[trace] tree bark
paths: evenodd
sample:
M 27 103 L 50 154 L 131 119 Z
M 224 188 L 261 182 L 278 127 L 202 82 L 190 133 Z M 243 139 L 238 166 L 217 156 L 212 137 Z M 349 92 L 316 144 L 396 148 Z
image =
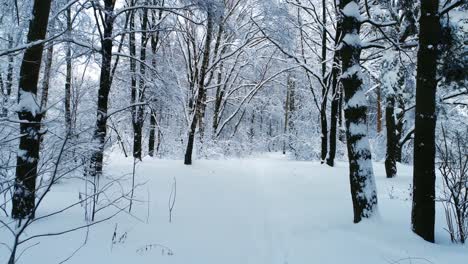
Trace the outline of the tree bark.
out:
M 212 38 L 213 24 L 213 11 L 208 7 L 207 14 L 207 28 L 204 49 L 203 59 L 200 71 L 200 77 L 198 81 L 198 93 L 192 120 L 190 126 L 189 130 L 187 147 L 185 155 L 184 164 L 187 165 L 192 165 L 192 154 L 194 145 L 194 141 L 195 133 L 199 117 L 202 118 L 202 112 L 205 102 L 205 79 L 206 73 L 208 66 L 210 54 L 210 46 Z
M 377 112 L 376 120 L 377 122 L 377 127 L 376 129 L 378 134 L 380 134 L 382 130 L 382 103 L 381 88 L 379 85 L 376 90 L 377 96 L 377 106 L 376 104 Z
M 396 164 L 397 160 L 397 147 L 398 143 L 396 131 L 395 116 L 394 112 L 395 106 L 395 100 L 394 95 L 389 95 L 389 97 L 387 100 L 387 104 L 385 113 L 386 123 L 387 142 L 386 149 L 385 167 L 386 173 L 387 178 L 392 178 L 396 176 L 397 170 Z
M 8 116 L 8 107 L 7 105 L 10 99 L 12 90 L 13 80 L 13 76 L 14 58 L 13 54 L 9 54 L 8 56 L 8 60 L 7 73 L 5 83 L 3 88 L 2 86 L 3 100 L 3 105 L 2 114 L 4 117 Z M 10 50 L 13 46 L 13 38 L 11 34 L 8 34 L 8 47 Z M 3 86 L 3 82 L 2 80 L 2 84 Z
M 156 120 L 155 115 L 153 112 L 150 117 L 150 126 L 149 139 L 148 141 L 149 145 L 148 150 L 148 154 L 150 157 L 154 157 L 155 140 L 156 126 Z
M 154 157 L 155 153 L 155 138 L 156 128 L 158 131 L 158 147 L 156 151 L 156 154 L 159 148 L 159 134 L 160 132 L 158 127 L 157 129 L 156 111 L 155 113 L 152 109 L 150 117 L 150 127 L 148 145 L 148 153 L 150 157 Z M 159 42 L 159 31 L 156 31 L 156 33 L 152 34 L 150 38 L 152 55 L 153 56 L 152 61 L 152 67 L 155 69 L 157 65 L 156 62 L 157 49 Z M 157 13 L 153 12 L 151 18 L 152 28 L 159 28 L 159 21 L 161 20 L 162 16 L 163 9 L 160 9 Z M 156 4 L 162 6 L 164 5 L 164 0 L 160 1 L 155 0 L 157 1 L 153 1 L 153 4 Z M 158 100 L 153 100 L 157 104 Z
M 114 0 L 105 0 L 104 11 L 105 15 L 103 23 L 103 37 L 101 40 L 101 44 L 102 48 L 101 53 L 102 58 L 100 76 L 97 105 L 96 121 L 96 125 L 93 137 L 97 145 L 97 149 L 92 154 L 90 165 L 90 172 L 91 176 L 99 176 L 102 174 L 104 153 L 105 140 L 107 133 L 107 123 L 108 101 L 109 94 L 111 87 L 111 72 L 112 50 L 113 45 L 112 41 L 112 37 L 114 18 Z
M 435 206 L 435 150 L 436 106 L 435 102 L 437 85 L 436 75 L 437 65 L 438 45 L 441 33 L 440 19 L 438 14 L 439 0 L 426 0 L 421 2 L 419 25 L 419 46 L 417 68 L 415 124 L 414 156 L 413 185 L 412 224 L 413 231 L 424 239 L 430 242 L 434 242 Z
M 327 97 L 328 93 L 327 89 L 326 72 L 327 48 L 327 37 L 326 22 L 327 24 L 326 15 L 326 0 L 322 0 L 322 48 L 321 52 L 322 80 L 323 85 L 322 90 L 322 99 L 320 115 L 321 123 L 321 158 L 322 164 L 326 160 L 328 148 L 328 128 L 326 112 L 327 106 Z
M 71 101 L 71 93 L 72 71 L 72 60 L 71 43 L 67 41 L 66 46 L 66 70 L 65 93 L 64 102 L 65 110 L 65 114 L 66 136 L 71 138 L 72 132 L 72 124 Z M 67 34 L 70 39 L 71 37 L 72 24 L 71 17 L 71 10 L 70 6 L 67 10 Z
M 148 13 L 147 9 L 143 9 L 142 13 L 141 24 L 141 30 L 140 57 L 140 65 L 139 86 L 135 100 L 139 103 L 144 102 L 145 98 L 146 82 L 145 83 L 146 73 L 146 67 L 145 63 L 146 59 L 146 47 L 148 39 L 146 31 L 148 22 Z M 139 159 L 141 162 L 142 156 L 142 133 L 144 122 L 144 105 L 140 105 L 132 108 L 134 112 L 133 113 L 134 143 L 133 150 L 134 158 Z
M 339 51 L 335 51 L 334 55 L 331 75 L 332 95 L 333 97 L 331 105 L 330 121 L 329 144 L 329 150 L 326 163 L 330 166 L 334 167 L 334 161 L 336 154 L 337 132 L 338 119 L 340 114 L 339 107 L 341 95 L 341 91 L 338 83 L 340 70 L 339 64 L 340 58 Z M 337 23 L 337 26 L 335 38 L 335 47 L 337 47 L 341 40 L 342 34 L 339 23 Z
M 340 54 L 342 59 L 342 67 L 343 73 L 341 77 L 341 81 L 344 88 L 346 133 L 350 171 L 350 182 L 354 213 L 354 222 L 358 223 L 364 218 L 368 218 L 375 214 L 377 206 L 377 196 L 373 171 L 369 142 L 367 136 L 367 106 L 361 74 L 360 57 L 361 50 L 360 35 L 361 18 L 357 16 L 353 10 L 359 10 L 358 2 L 354 0 L 341 0 L 340 7 L 343 16 L 341 23 L 344 37 L 341 42 Z
M 17 219 L 34 218 L 35 210 L 35 200 L 36 188 L 37 168 L 39 157 L 40 135 L 40 131 L 42 115 L 36 98 L 37 94 L 37 87 L 43 50 L 43 44 L 38 44 L 28 47 L 25 51 L 20 70 L 20 74 L 18 94 L 18 117 L 21 121 L 20 128 L 20 139 L 17 158 L 16 173 L 12 203 L 12 218 Z M 32 13 L 32 17 L 30 21 L 27 42 L 29 43 L 45 39 L 47 28 L 49 15 L 51 4 L 51 0 L 35 0 Z

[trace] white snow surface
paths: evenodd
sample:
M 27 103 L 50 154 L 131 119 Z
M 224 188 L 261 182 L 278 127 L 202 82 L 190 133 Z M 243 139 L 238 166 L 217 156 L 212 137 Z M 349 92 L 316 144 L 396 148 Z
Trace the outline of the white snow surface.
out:
M 357 33 L 347 33 L 343 38 L 343 42 L 350 46 L 358 47 L 362 45 L 360 37 Z
M 468 260 L 468 246 L 455 245 L 450 243 L 448 234 L 444 231 L 445 223 L 442 206 L 438 205 L 436 229 L 436 245 L 426 242 L 411 232 L 410 225 L 411 200 L 410 195 L 411 174 L 412 168 L 408 166 L 399 166 L 399 175 L 393 179 L 386 179 L 383 164 L 374 163 L 379 203 L 379 216 L 357 224 L 353 222 L 347 163 L 339 162 L 334 169 L 315 162 L 291 161 L 279 154 L 270 154 L 250 159 L 216 160 L 196 160 L 192 166 L 183 166 L 182 161 L 147 159 L 137 166 L 137 183 L 146 183 L 136 190 L 136 198 L 142 201 L 135 204 L 132 217 L 124 212 L 109 221 L 90 228 L 86 245 L 65 263 L 76 264 L 112 263 L 119 264 L 279 264 L 342 263 L 350 264 L 408 263 L 463 264 Z M 86 229 L 56 237 L 45 237 L 31 241 L 26 246 L 41 243 L 25 251 L 18 263 L 30 263 L 47 264 L 58 263 L 72 254 L 83 242 L 86 236 Z M 78 200 L 78 192 L 83 189 L 83 183 L 77 180 L 64 180 L 56 186 L 45 200 L 37 215 L 45 215 Z M 27 236 L 43 233 L 59 231 L 83 224 L 83 211 L 80 206 L 63 214 L 44 219 L 33 225 L 27 232 Z M 117 178 L 127 174 L 123 187 L 128 191 L 131 177 L 132 160 L 117 156 L 111 156 L 105 168 L 109 177 Z M 174 176 L 177 180 L 177 193 L 172 222 L 168 222 L 168 201 Z M 3 227 L 0 231 L 0 242 L 10 244 L 11 235 Z M 6 247 L 0 246 L 0 263 L 6 263 L 8 255 Z M 115 208 L 98 214 L 98 220 L 113 212 Z M 117 224 L 116 243 L 111 242 Z M 2 215 L 1 220 L 10 221 Z M 173 253 L 168 254 L 168 247 Z
M 357 19 L 359 21 L 361 21 L 361 16 L 359 8 L 359 6 L 355 1 L 351 1 L 344 7 L 342 11 L 343 15 L 347 16 L 348 17 L 353 17 Z
M 25 111 L 29 112 L 34 116 L 35 116 L 40 112 L 40 108 L 35 95 L 33 93 L 20 90 L 19 102 L 18 103 L 16 107 L 16 111 Z

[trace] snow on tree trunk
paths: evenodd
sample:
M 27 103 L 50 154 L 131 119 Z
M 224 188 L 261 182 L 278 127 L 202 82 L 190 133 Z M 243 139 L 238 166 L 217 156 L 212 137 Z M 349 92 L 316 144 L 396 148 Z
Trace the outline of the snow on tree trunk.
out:
M 412 227 L 413 231 L 427 241 L 434 242 L 435 206 L 435 135 L 436 120 L 435 105 L 437 82 L 436 75 L 437 65 L 438 45 L 441 33 L 440 19 L 438 14 L 439 0 L 427 0 L 421 2 L 420 20 L 419 45 L 417 68 L 415 124 L 414 155 L 413 184 Z
M 192 165 L 192 155 L 194 144 L 195 131 L 197 126 L 198 121 L 202 118 L 203 106 L 206 100 L 205 81 L 206 74 L 208 67 L 210 55 L 210 46 L 212 38 L 213 24 L 213 11 L 208 7 L 207 14 L 207 26 L 206 37 L 204 46 L 204 50 L 203 59 L 200 71 L 200 78 L 198 84 L 198 93 L 194 111 L 192 120 L 190 126 L 189 130 L 187 147 L 185 155 L 184 164 L 187 165 Z
M 98 93 L 96 126 L 94 133 L 94 141 L 98 145 L 91 158 L 90 171 L 91 176 L 98 176 L 102 175 L 105 140 L 107 133 L 107 123 L 108 99 L 111 86 L 111 72 L 112 50 L 113 43 L 112 42 L 112 36 L 114 17 L 113 10 L 115 1 L 111 0 L 105 0 L 105 10 L 103 38 L 101 41 L 102 49 L 101 54 L 102 58 L 101 67 L 99 88 Z
M 21 64 L 18 94 L 18 105 L 17 110 L 19 120 L 21 120 L 20 129 L 20 134 L 23 135 L 20 139 L 17 157 L 16 173 L 12 203 L 12 218 L 17 219 L 34 218 L 37 169 L 39 156 L 40 136 L 40 131 L 42 115 L 37 100 L 37 86 L 43 50 L 43 44 L 31 45 L 26 50 Z M 35 0 L 32 13 L 27 40 L 28 43 L 44 39 L 46 34 L 51 3 L 51 1 L 43 0 Z
M 341 94 L 339 84 L 338 82 L 339 78 L 339 73 L 340 69 L 338 64 L 340 60 L 339 51 L 335 51 L 332 68 L 331 74 L 332 98 L 330 116 L 330 121 L 329 144 L 329 150 L 326 163 L 330 166 L 334 167 L 334 161 L 336 154 L 337 132 L 338 118 L 341 114 L 339 111 L 339 106 Z M 340 23 L 337 23 L 337 27 L 335 37 L 335 47 L 339 44 L 341 36 L 341 32 Z
M 72 124 L 71 101 L 71 93 L 72 71 L 72 59 L 71 44 L 69 41 L 66 45 L 66 70 L 65 93 L 64 102 L 65 110 L 65 114 L 66 136 L 71 138 L 72 132 Z M 67 10 L 67 34 L 70 40 L 72 36 L 71 34 L 72 26 L 72 22 L 71 9 L 70 6 Z
M 348 154 L 350 169 L 350 182 L 354 213 L 354 222 L 358 223 L 364 218 L 370 217 L 376 213 L 377 205 L 377 196 L 372 164 L 371 157 L 370 147 L 367 135 L 367 104 L 361 74 L 360 57 L 361 49 L 360 32 L 361 20 L 358 2 L 351 0 L 344 0 L 340 2 L 340 9 L 342 14 L 341 27 L 343 31 L 343 38 L 340 45 L 340 50 L 342 62 L 342 70 L 341 81 L 344 89 L 345 109 L 345 117 Z

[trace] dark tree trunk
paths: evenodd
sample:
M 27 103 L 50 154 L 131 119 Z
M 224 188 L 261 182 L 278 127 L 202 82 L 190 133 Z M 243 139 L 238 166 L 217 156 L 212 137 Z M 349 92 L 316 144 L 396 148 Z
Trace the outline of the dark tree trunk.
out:
M 155 153 L 155 136 L 157 125 L 156 112 L 152 110 L 150 117 L 150 127 L 148 145 L 148 153 L 150 157 L 154 157 Z M 157 49 L 159 42 L 159 31 L 155 32 L 157 33 L 152 34 L 150 38 L 152 55 L 153 55 L 152 63 L 152 67 L 155 69 L 157 65 L 156 62 Z M 159 9 L 156 17 L 156 13 L 152 13 L 151 20 L 151 24 L 152 22 L 151 28 L 159 28 L 159 21 L 161 20 L 162 16 L 163 9 Z M 164 5 L 164 0 L 160 2 L 161 1 L 153 1 L 153 4 L 156 4 L 162 6 Z M 158 148 L 156 151 L 157 154 L 159 147 L 159 127 L 158 129 Z M 158 100 L 153 100 L 157 104 Z
M 290 73 L 287 79 L 287 87 L 285 105 L 284 127 L 283 134 L 283 146 L 282 150 L 283 154 L 286 154 L 286 150 L 288 145 L 289 145 L 289 135 L 290 129 L 289 125 L 290 125 L 291 105 L 291 99 L 293 87 L 294 86 L 292 78 Z
M 112 50 L 113 45 L 112 40 L 112 36 L 114 17 L 114 0 L 104 0 L 105 5 L 104 10 L 105 15 L 103 23 L 103 39 L 101 39 L 101 44 L 102 48 L 101 53 L 102 59 L 101 66 L 100 79 L 97 104 L 96 125 L 94 133 L 94 139 L 98 145 L 91 158 L 90 171 L 91 176 L 98 176 L 102 175 L 105 140 L 107 133 L 107 123 L 108 101 L 109 94 L 111 87 L 111 72 Z
M 396 164 L 397 160 L 396 153 L 397 155 L 397 147 L 398 143 L 396 131 L 395 117 L 394 113 L 395 105 L 395 98 L 391 94 L 387 100 L 387 104 L 385 114 L 386 122 L 387 144 L 386 151 L 385 166 L 386 174 L 387 178 L 392 178 L 396 176 L 397 170 Z
M 146 67 L 145 63 L 146 59 L 146 47 L 148 39 L 146 31 L 148 22 L 148 12 L 145 8 L 142 12 L 141 27 L 141 31 L 140 60 L 140 67 L 139 86 L 138 93 L 136 97 L 136 103 L 140 103 L 144 102 L 145 98 L 146 82 L 145 83 L 146 73 Z M 142 156 L 142 133 L 144 122 L 144 105 L 140 105 L 133 107 L 134 113 L 133 125 L 134 131 L 134 141 L 133 150 L 134 158 L 139 159 L 141 162 Z
M 156 124 L 156 120 L 155 115 L 153 112 L 150 117 L 150 126 L 149 139 L 148 144 L 149 142 L 148 153 L 150 157 L 154 157 L 155 140 Z
M 322 0 L 322 46 L 321 55 L 322 81 L 323 85 L 322 90 L 322 99 L 320 115 L 321 123 L 321 158 L 322 164 L 326 160 L 328 148 L 328 128 L 326 112 L 327 106 L 327 97 L 328 93 L 327 89 L 326 72 L 327 48 L 327 39 L 326 22 L 327 24 L 326 17 L 327 17 L 326 10 L 326 0 Z
M 377 203 L 377 197 L 369 143 L 367 136 L 367 106 L 361 74 L 360 58 L 361 48 L 359 33 L 361 24 L 360 18 L 355 16 L 354 12 L 347 13 L 343 10 L 360 10 L 357 2 L 353 0 L 342 0 L 340 3 L 340 8 L 343 14 L 341 27 L 343 31 L 344 36 L 341 42 L 342 73 L 341 80 L 344 89 L 345 109 L 345 121 L 347 130 L 346 133 L 350 171 L 350 182 L 354 213 L 354 222 L 358 223 L 364 218 L 368 218 L 375 214 Z
M 12 218 L 17 219 L 34 218 L 35 210 L 35 201 L 37 170 L 39 156 L 40 136 L 39 132 L 41 125 L 42 115 L 36 98 L 37 94 L 37 87 L 43 50 L 43 44 L 31 45 L 26 49 L 21 66 L 18 93 L 18 117 L 21 121 L 20 128 L 20 134 L 23 135 L 20 139 L 17 158 L 16 173 L 12 203 Z M 27 38 L 28 43 L 44 39 L 46 34 L 51 2 L 46 0 L 35 0 Z
M 325 162 L 327 156 L 328 138 L 328 130 L 327 126 L 328 126 L 327 122 L 326 109 L 326 98 L 323 98 L 324 102 L 322 105 L 320 113 L 321 131 L 321 163 Z
M 129 40 L 130 63 L 131 81 L 131 104 L 133 105 L 131 109 L 132 118 L 133 136 L 133 149 L 132 154 L 135 159 L 141 159 L 141 130 L 138 123 L 138 107 L 134 105 L 138 102 L 138 91 L 137 87 L 136 64 L 136 48 L 135 25 L 135 18 L 136 12 L 132 12 L 130 16 L 129 29 L 130 29 Z M 131 4 L 132 5 L 136 4 L 133 1 Z
M 210 54 L 210 46 L 212 38 L 213 24 L 213 17 L 212 10 L 208 7 L 207 16 L 207 28 L 204 49 L 203 59 L 200 71 L 200 77 L 198 81 L 198 93 L 192 120 L 189 130 L 187 147 L 185 155 L 184 164 L 187 165 L 192 165 L 192 154 L 194 145 L 194 141 L 195 133 L 197 125 L 199 118 L 202 118 L 202 113 L 205 102 L 204 99 L 206 99 L 205 83 L 205 79 L 206 73 L 208 66 Z
M 65 109 L 65 114 L 66 136 L 71 138 L 72 132 L 72 125 L 71 102 L 71 93 L 72 71 L 72 61 L 71 44 L 69 41 L 66 45 L 66 70 L 65 93 L 64 103 Z M 67 8 L 67 31 L 68 37 L 72 38 L 71 37 L 72 24 L 71 17 L 71 8 Z
M 420 21 L 419 46 L 417 68 L 415 127 L 414 154 L 413 187 L 412 222 L 412 227 L 413 231 L 424 239 L 430 242 L 434 242 L 435 206 L 435 136 L 436 119 L 435 103 L 437 83 L 436 76 L 438 50 L 437 49 L 441 33 L 440 20 L 438 13 L 439 4 L 439 0 L 426 0 L 421 2 Z
M 339 51 L 334 52 L 333 62 L 331 75 L 332 95 L 333 97 L 331 105 L 330 121 L 329 144 L 329 151 L 326 163 L 330 166 L 334 167 L 334 161 L 336 154 L 337 131 L 338 119 L 340 114 L 339 110 L 339 106 L 341 94 L 338 81 L 339 77 L 340 70 L 339 63 L 340 60 Z M 337 47 L 340 41 L 341 37 L 341 30 L 338 26 L 339 24 L 338 22 L 335 39 L 335 47 Z

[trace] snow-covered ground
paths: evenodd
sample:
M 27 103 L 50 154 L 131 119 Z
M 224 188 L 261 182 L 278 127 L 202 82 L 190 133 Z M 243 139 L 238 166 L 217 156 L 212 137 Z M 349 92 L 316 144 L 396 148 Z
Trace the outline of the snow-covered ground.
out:
M 359 224 L 352 224 L 352 206 L 349 191 L 348 169 L 346 163 L 339 163 L 335 169 L 313 162 L 290 161 L 279 155 L 269 155 L 263 157 L 248 159 L 218 160 L 196 160 L 193 166 L 184 166 L 181 161 L 147 159 L 137 166 L 137 183 L 146 183 L 136 189 L 137 202 L 131 214 L 122 213 L 108 221 L 91 228 L 86 243 L 67 263 L 82 264 L 107 263 L 120 264 L 262 264 L 358 263 L 363 264 L 392 263 L 413 263 L 461 264 L 468 263 L 468 246 L 451 245 L 448 234 L 444 231 L 445 223 L 443 210 L 439 205 L 436 234 L 437 244 L 426 243 L 410 231 L 410 201 L 411 167 L 400 166 L 398 178 L 386 180 L 383 164 L 374 163 L 379 197 L 379 217 Z M 31 241 L 31 245 L 41 242 L 25 251 L 19 263 L 49 264 L 58 263 L 68 257 L 82 245 L 87 233 L 85 229 L 58 237 L 45 237 Z M 46 200 L 38 215 L 44 215 L 78 200 L 83 183 L 75 180 L 68 180 L 55 187 Z M 83 224 L 84 213 L 80 206 L 63 214 L 42 220 L 29 229 L 27 235 L 59 231 Z M 113 156 L 106 167 L 108 174 L 117 177 L 127 174 L 123 189 L 129 189 L 132 160 Z M 176 177 L 176 197 L 171 224 L 168 220 L 168 202 L 173 185 Z M 0 263 L 6 263 L 8 255 L 5 247 L 0 246 Z M 7 242 L 10 235 L 5 229 L 0 229 L 0 242 Z M 97 215 L 98 219 L 105 216 L 105 212 Z

